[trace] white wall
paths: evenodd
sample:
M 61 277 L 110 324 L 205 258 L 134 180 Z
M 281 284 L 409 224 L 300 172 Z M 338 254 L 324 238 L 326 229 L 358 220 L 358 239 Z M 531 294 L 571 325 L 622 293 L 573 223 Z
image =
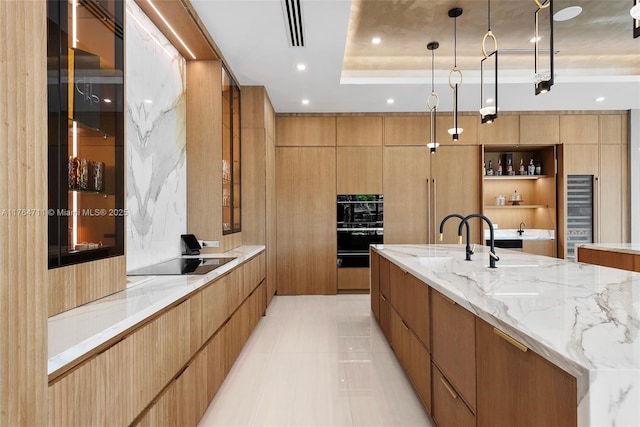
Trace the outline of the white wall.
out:
M 126 118 L 126 199 L 128 212 L 126 228 L 126 249 L 127 271 L 180 256 L 181 252 L 180 234 L 186 233 L 186 137 L 185 60 L 132 0 L 127 0 L 126 12 L 125 69 L 125 88 L 127 105 Z
M 631 212 L 631 243 L 640 243 L 640 179 L 638 174 L 640 171 L 640 110 L 631 110 L 630 119 L 630 143 L 629 147 L 630 169 Z

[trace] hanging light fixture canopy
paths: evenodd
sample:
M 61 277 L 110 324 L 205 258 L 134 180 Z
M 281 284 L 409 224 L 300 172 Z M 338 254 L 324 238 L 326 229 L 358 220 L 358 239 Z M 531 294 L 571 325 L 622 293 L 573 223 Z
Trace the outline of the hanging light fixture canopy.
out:
M 439 98 L 434 87 L 434 52 L 439 46 L 439 42 L 433 41 L 427 44 L 427 49 L 431 51 L 431 92 L 427 100 L 427 104 L 430 114 L 430 141 L 428 145 L 432 154 L 436 152 L 436 150 L 439 145 L 436 141 L 436 124 L 437 108 L 439 104 Z
M 534 54 L 534 70 L 535 95 L 548 92 L 551 88 L 554 82 L 554 58 L 553 35 L 553 0 L 548 0 L 541 2 L 538 0 L 533 0 L 537 7 L 535 14 Z M 545 46 L 545 51 L 548 47 L 548 56 L 541 53 L 541 46 Z
M 491 123 L 498 117 L 498 55 L 497 40 L 491 29 L 491 2 L 488 0 L 488 30 L 482 40 L 482 48 L 483 58 L 481 61 L 480 76 L 481 74 L 481 106 L 480 110 L 482 124 Z M 493 40 L 493 49 L 491 53 L 487 53 L 486 46 L 487 39 Z
M 457 68 L 457 18 L 463 14 L 463 8 L 453 8 L 448 11 L 448 15 L 450 18 L 454 18 L 454 65 L 449 74 L 449 85 L 453 90 L 453 127 L 447 131 L 452 135 L 453 141 L 458 141 L 460 135 L 464 130 L 458 126 L 458 90 L 463 80 L 462 72 Z M 454 82 L 451 78 L 456 74 L 460 80 Z

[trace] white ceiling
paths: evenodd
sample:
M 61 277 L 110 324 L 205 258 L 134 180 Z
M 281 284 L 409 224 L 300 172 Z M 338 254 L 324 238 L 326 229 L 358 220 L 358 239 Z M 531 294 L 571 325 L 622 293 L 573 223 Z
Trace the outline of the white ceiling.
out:
M 464 74 L 464 81 L 460 89 L 459 111 L 477 111 L 480 103 L 479 70 L 482 37 L 465 28 L 477 30 L 486 24 L 486 13 L 480 17 L 479 8 L 486 10 L 485 0 L 399 0 L 314 0 L 301 0 L 306 47 L 289 47 L 283 3 L 279 0 L 190 0 L 241 85 L 265 86 L 277 113 L 352 112 L 424 112 L 430 90 L 430 54 L 425 45 L 434 39 L 441 43 L 436 52 L 435 89 L 440 98 L 439 111 L 452 111 L 452 93 L 447 80 L 452 64 L 448 59 L 452 58 L 453 20 L 445 13 L 449 8 L 461 6 L 467 11 L 458 20 L 458 63 Z M 573 20 L 555 24 L 556 61 L 556 82 L 549 93 L 535 96 L 530 76 L 534 70 L 519 70 L 501 58 L 499 85 L 499 107 L 501 111 L 576 110 L 623 110 L 640 108 L 640 38 L 632 39 L 632 20 L 628 13 L 632 1 L 614 0 L 554 0 L 555 11 L 573 4 L 580 4 L 584 12 Z M 531 37 L 535 7 L 532 0 L 495 0 L 492 4 L 492 28 L 500 46 L 516 47 L 509 43 L 522 25 L 517 19 L 531 21 Z M 369 45 L 371 34 L 380 36 L 383 43 L 374 47 Z M 298 63 L 306 64 L 307 70 L 302 72 L 295 70 Z M 573 67 L 573 58 L 579 58 L 580 64 Z M 301 99 L 309 99 L 309 105 L 302 105 Z M 601 96 L 606 98 L 601 103 L 594 100 Z M 394 104 L 387 104 L 387 98 L 394 98 Z M 624 62 L 624 68 L 614 65 Z

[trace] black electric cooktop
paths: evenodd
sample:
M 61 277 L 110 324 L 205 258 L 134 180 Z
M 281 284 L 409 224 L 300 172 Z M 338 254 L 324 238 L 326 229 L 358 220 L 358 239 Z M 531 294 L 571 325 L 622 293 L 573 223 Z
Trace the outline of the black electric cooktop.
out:
M 171 260 L 141 268 L 127 273 L 127 275 L 132 276 L 170 275 L 198 275 L 205 274 L 235 259 L 236 258 L 176 258 Z

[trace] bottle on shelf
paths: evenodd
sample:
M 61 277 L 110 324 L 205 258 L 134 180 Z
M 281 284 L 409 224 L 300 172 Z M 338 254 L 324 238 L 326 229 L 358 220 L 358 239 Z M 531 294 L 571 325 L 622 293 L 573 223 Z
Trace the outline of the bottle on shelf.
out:
M 507 169 L 507 175 L 514 175 L 513 167 L 512 163 L 512 159 L 509 157 L 507 160 L 506 171 Z
M 535 167 L 533 162 L 533 158 L 532 160 L 531 158 L 528 167 L 528 175 L 535 175 Z
M 492 162 L 492 160 L 489 160 L 489 167 L 487 171 L 487 175 L 489 176 L 493 176 L 494 174 Z
M 522 157 L 520 160 L 519 169 L 519 174 L 522 175 L 526 175 L 526 171 Z
M 503 174 L 503 166 L 500 158 L 498 161 L 497 174 L 498 176 L 502 176 Z
M 483 176 L 486 176 L 487 175 L 486 166 L 486 161 L 483 161 Z
M 541 161 L 538 159 L 536 162 L 535 170 L 535 174 L 537 175 L 541 175 Z

